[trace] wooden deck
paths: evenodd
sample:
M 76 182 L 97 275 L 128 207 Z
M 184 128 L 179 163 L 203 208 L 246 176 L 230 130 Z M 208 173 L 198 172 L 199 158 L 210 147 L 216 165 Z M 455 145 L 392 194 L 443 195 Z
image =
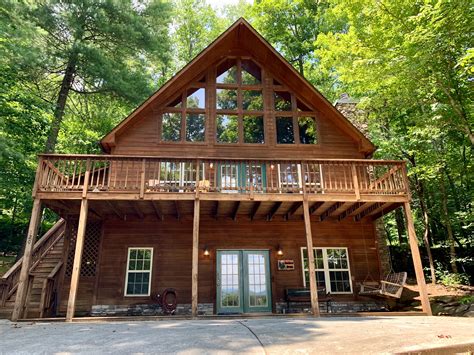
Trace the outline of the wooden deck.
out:
M 260 214 L 270 220 L 276 215 L 287 217 L 302 215 L 302 200 L 307 200 L 310 205 L 310 214 L 323 219 L 328 217 L 342 219 L 350 216 L 358 220 L 365 217 L 378 218 L 409 200 L 409 192 L 404 161 L 394 161 L 345 159 L 334 160 L 271 160 L 205 159 L 177 159 L 162 157 L 115 156 L 93 155 L 41 155 L 33 195 L 60 214 L 78 214 L 80 207 L 80 201 L 87 196 L 94 216 L 115 215 L 121 217 L 127 214 L 142 215 L 155 214 L 160 218 L 168 214 L 193 214 L 193 202 L 197 198 L 202 201 L 201 213 L 218 216 L 222 215 L 233 218 L 244 213 L 252 218 Z

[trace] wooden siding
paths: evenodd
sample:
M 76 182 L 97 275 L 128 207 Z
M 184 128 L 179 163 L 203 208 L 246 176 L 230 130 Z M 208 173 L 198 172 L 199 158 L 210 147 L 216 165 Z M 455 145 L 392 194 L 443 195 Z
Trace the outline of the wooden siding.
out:
M 297 145 L 270 144 L 276 141 L 275 129 L 267 129 L 266 143 L 259 146 L 245 144 L 235 145 L 216 144 L 214 133 L 207 129 L 206 134 L 207 142 L 199 143 L 158 143 L 160 119 L 158 113 L 149 112 L 133 126 L 128 128 L 126 133 L 116 138 L 116 145 L 112 151 L 113 154 L 141 155 L 157 155 L 180 158 L 201 156 L 250 159 L 248 158 L 293 158 L 297 157 L 302 159 L 309 158 L 364 158 L 363 154 L 358 150 L 358 146 L 337 127 L 323 117 L 317 117 L 320 134 L 320 144 L 314 145 Z M 265 125 L 274 127 L 274 118 L 265 115 Z
M 163 221 L 158 221 L 150 215 L 142 219 L 129 218 L 125 221 L 111 218 L 104 222 L 104 231 L 101 245 L 97 284 L 94 292 L 94 280 L 80 278 L 78 296 L 78 311 L 85 311 L 90 308 L 95 297 L 95 304 L 118 304 L 122 305 L 151 302 L 149 297 L 124 297 L 125 276 L 128 247 L 154 247 L 154 255 L 151 292 L 160 292 L 169 287 L 177 289 L 179 303 L 191 303 L 192 216 L 184 216 L 179 220 L 170 216 Z M 300 248 L 306 245 L 303 219 L 284 221 L 277 219 L 269 222 L 261 219 L 251 221 L 246 216 L 235 221 L 229 218 L 214 218 L 207 216 L 201 216 L 199 259 L 199 303 L 215 303 L 216 288 L 215 283 L 216 261 L 216 249 L 270 249 L 272 279 L 273 303 L 283 300 L 285 287 L 303 287 L 303 281 Z M 312 222 L 314 247 L 348 247 L 354 295 L 334 295 L 335 299 L 356 299 L 357 283 L 367 278 L 376 280 L 380 278 L 379 262 L 373 222 L 334 221 Z M 293 259 L 295 263 L 295 271 L 278 271 L 276 267 L 276 259 Z M 68 293 L 68 279 L 62 294 L 62 310 Z M 276 249 L 279 244 L 285 255 L 277 258 Z M 203 255 L 204 245 L 212 252 L 209 258 Z

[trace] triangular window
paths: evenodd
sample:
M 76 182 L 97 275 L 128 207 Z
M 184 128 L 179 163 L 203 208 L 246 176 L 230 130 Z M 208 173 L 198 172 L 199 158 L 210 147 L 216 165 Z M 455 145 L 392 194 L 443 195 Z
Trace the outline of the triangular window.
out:
M 261 70 L 259 66 L 252 61 L 247 59 L 243 59 L 241 62 L 242 72 L 242 84 L 245 85 L 257 85 L 261 84 Z
M 228 59 L 223 62 L 217 67 L 217 76 L 216 80 L 217 84 L 237 84 L 238 80 L 237 79 L 237 75 L 238 73 L 236 61 L 231 59 Z

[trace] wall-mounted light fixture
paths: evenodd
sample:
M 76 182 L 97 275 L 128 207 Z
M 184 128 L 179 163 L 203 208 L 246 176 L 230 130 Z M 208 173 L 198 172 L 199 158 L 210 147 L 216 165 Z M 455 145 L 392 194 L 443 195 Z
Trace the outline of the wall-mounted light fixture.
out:
M 214 165 L 212 161 L 209 166 L 210 170 L 211 168 L 212 170 Z
M 277 248 L 277 255 L 281 256 L 282 254 L 283 256 L 283 251 L 280 245 L 278 245 Z
M 204 256 L 209 256 L 210 254 L 210 252 L 207 246 L 204 246 L 204 253 L 203 251 Z

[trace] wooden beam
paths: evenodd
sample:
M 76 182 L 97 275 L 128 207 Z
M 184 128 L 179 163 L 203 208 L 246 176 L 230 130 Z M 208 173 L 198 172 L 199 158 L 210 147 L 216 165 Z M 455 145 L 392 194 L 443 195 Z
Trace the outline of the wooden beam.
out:
M 143 213 L 139 207 L 136 202 L 131 202 L 130 204 L 136 215 L 141 219 L 145 218 Z
M 78 226 L 74 258 L 69 296 L 67 307 L 66 321 L 71 323 L 74 316 L 76 299 L 78 287 L 81 265 L 83 248 L 84 244 L 85 234 L 87 225 L 88 205 L 88 200 L 84 198 L 81 202 L 81 207 Z
M 240 201 L 236 201 L 234 207 L 232 214 L 232 217 L 234 221 L 235 221 L 237 217 L 238 211 L 240 207 L 241 202 Z
M 280 200 L 279 202 L 275 202 L 267 216 L 267 220 L 270 221 L 271 221 L 274 216 L 278 211 L 282 204 L 282 203 Z
M 180 218 L 180 214 L 178 202 L 179 201 L 175 200 L 174 203 L 176 213 L 175 214 L 177 219 L 179 220 Z
M 320 216 L 327 210 L 335 204 L 336 204 L 336 202 L 326 201 L 327 202 L 323 202 L 319 207 L 314 210 L 312 214 L 317 215 L 315 216 Z
M 383 210 L 378 213 L 372 214 L 370 217 L 371 220 L 376 220 L 391 212 L 397 208 L 401 206 L 401 204 L 399 203 L 391 203 L 386 205 L 387 205 Z
M 254 203 L 252 210 L 250 214 L 250 219 L 253 220 L 258 211 L 259 207 L 261 206 L 261 202 L 259 201 L 258 201 Z
M 322 212 L 320 216 L 320 220 L 323 221 L 329 217 L 338 209 L 343 205 L 343 202 L 337 202 L 327 208 L 324 212 Z
M 325 203 L 321 201 L 318 202 L 315 202 L 309 209 L 310 215 L 312 214 Z
M 350 208 L 356 204 L 356 202 L 343 202 L 343 203 L 339 205 L 339 206 L 331 215 L 335 217 L 339 217 L 342 213 L 346 211 Z
M 318 317 L 320 316 L 318 300 L 317 289 L 316 276 L 314 259 L 313 248 L 313 243 L 312 236 L 310 215 L 309 210 L 309 205 L 307 199 L 304 199 L 303 204 L 303 209 L 305 228 L 307 245 L 309 270 L 310 291 L 311 297 L 311 304 L 312 312 L 313 316 Z
M 158 205 L 158 203 L 159 202 L 151 200 L 153 201 L 150 201 L 155 212 L 157 219 L 162 220 L 164 219 L 164 217 Z
M 287 220 L 302 206 L 302 202 L 294 202 L 291 206 L 287 211 L 285 215 L 285 219 Z
M 424 276 L 422 263 L 420 255 L 418 243 L 411 210 L 410 202 L 404 203 L 404 208 L 406 220 L 410 246 L 417 282 L 418 287 L 420 295 L 423 313 L 424 312 L 431 317 L 432 312 L 429 300 Z
M 339 216 L 338 217 L 339 221 L 340 221 L 349 216 L 354 216 L 366 209 L 366 208 L 375 204 L 375 202 L 363 203 L 365 202 L 359 202 L 354 204 L 354 205 Z
M 199 234 L 200 212 L 200 201 L 197 197 L 194 202 L 193 232 L 192 253 L 192 316 L 195 317 L 197 316 L 198 300 L 198 270 L 199 248 Z
M 363 218 L 370 216 L 383 210 L 385 206 L 386 207 L 387 207 L 391 204 L 390 203 L 384 204 L 386 203 L 376 203 L 374 204 L 369 206 L 365 209 L 356 215 L 354 218 L 355 221 L 359 221 Z
M 122 214 L 118 208 L 114 205 L 112 201 L 108 201 L 108 199 L 106 202 L 107 204 L 112 210 L 116 216 L 120 219 L 124 220 L 125 218 L 124 214 Z
M 16 294 L 16 297 L 14 307 L 12 314 L 12 321 L 16 321 L 23 316 L 23 313 L 25 306 L 29 277 L 29 272 L 31 264 L 32 255 L 41 216 L 41 200 L 35 198 L 33 202 L 33 206 L 31 215 L 22 263 Z

